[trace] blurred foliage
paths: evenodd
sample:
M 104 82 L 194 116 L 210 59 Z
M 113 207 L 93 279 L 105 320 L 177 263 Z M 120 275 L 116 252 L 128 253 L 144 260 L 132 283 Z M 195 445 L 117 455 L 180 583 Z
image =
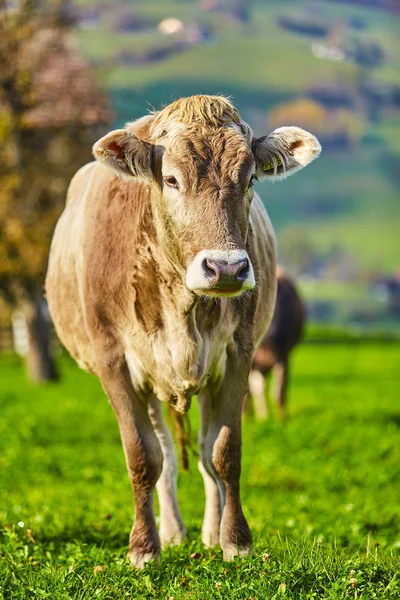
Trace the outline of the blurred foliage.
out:
M 272 109 L 269 113 L 268 117 L 270 125 L 274 128 L 279 127 L 286 123 L 296 123 L 296 125 L 312 131 L 321 138 L 321 142 L 333 143 L 336 138 L 336 144 L 344 144 L 348 146 L 361 139 L 364 131 L 364 121 L 362 117 L 346 108 L 329 109 L 325 107 L 320 103 L 314 100 L 306 98 L 300 98 L 291 102 L 283 103 Z
M 3 150 L 0 154 L 0 292 L 2 299 L 23 312 L 27 337 L 26 362 L 30 378 L 36 382 L 56 378 L 50 341 L 49 321 L 43 301 L 43 286 L 50 243 L 56 222 L 63 208 L 67 186 L 74 172 L 89 159 L 91 146 L 95 140 L 97 124 L 109 122 L 110 114 L 107 103 L 97 90 L 89 68 L 81 57 L 71 37 L 70 29 L 74 21 L 73 15 L 68 9 L 69 3 L 63 1 L 23 0 L 17 5 L 11 5 L 5 0 L 0 0 L 0 146 Z
M 310 270 L 316 258 L 316 253 L 315 248 L 304 233 L 301 227 L 293 225 L 285 229 L 281 236 L 279 249 L 280 251 L 280 258 L 293 274 L 298 276 L 299 275 Z
M 81 58 L 70 37 L 71 19 L 66 15 L 64 2 L 44 2 L 40 0 L 23 0 L 17 8 L 8 8 L 6 0 L 0 0 L 0 145 L 2 149 L 0 158 L 0 290 L 10 303 L 36 300 L 44 278 L 50 241 L 56 221 L 64 204 L 66 187 L 73 173 L 90 158 L 90 149 L 95 137 L 94 126 L 109 119 L 107 103 L 97 90 L 88 68 Z

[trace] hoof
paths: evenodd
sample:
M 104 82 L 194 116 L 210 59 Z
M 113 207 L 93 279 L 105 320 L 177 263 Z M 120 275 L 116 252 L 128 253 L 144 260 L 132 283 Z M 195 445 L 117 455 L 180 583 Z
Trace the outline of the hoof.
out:
M 152 552 L 144 552 L 139 549 L 133 549 L 128 553 L 128 557 L 130 561 L 132 567 L 138 569 L 143 569 L 148 563 L 152 563 L 154 567 L 158 567 L 160 562 L 160 554 Z
M 250 554 L 252 550 L 252 546 L 251 544 L 243 546 L 238 546 L 233 544 L 229 544 L 223 548 L 223 559 L 226 561 L 233 561 L 237 557 L 241 558 L 246 556 Z
M 207 547 L 212 548 L 219 545 L 219 530 L 215 531 L 202 530 L 202 540 L 203 544 Z

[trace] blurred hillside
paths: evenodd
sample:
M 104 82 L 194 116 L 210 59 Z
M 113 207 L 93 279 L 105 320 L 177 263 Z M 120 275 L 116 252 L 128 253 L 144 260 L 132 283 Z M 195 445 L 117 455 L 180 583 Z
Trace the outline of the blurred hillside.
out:
M 399 36 L 400 4 L 394 0 L 286 0 L 180 0 L 96 1 L 76 0 L 77 34 L 83 52 L 96 68 L 100 81 L 110 90 L 118 126 L 180 96 L 198 93 L 221 93 L 230 95 L 257 134 L 262 135 L 283 124 L 296 124 L 308 128 L 321 139 L 324 151 L 321 158 L 308 169 L 282 184 L 259 188 L 278 234 L 281 260 L 296 274 L 303 277 L 306 294 L 317 302 L 341 298 L 344 308 L 339 320 L 367 322 L 380 316 L 382 296 L 373 291 L 374 285 L 400 268 L 398 251 L 400 158 L 400 126 L 396 115 L 400 105 Z M 358 296 L 349 291 L 348 281 L 357 283 Z

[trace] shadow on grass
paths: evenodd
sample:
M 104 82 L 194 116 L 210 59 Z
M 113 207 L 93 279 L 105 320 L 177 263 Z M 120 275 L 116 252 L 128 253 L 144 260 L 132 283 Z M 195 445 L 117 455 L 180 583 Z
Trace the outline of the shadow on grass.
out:
M 68 528 L 52 533 L 41 532 L 37 537 L 37 541 L 44 545 L 53 544 L 57 549 L 67 545 L 76 543 L 80 544 L 89 545 L 115 550 L 128 545 L 130 528 L 130 525 L 124 530 L 111 530 L 111 528 L 94 526 L 87 526 L 80 528 Z
M 114 530 L 111 526 L 95 525 L 91 526 L 89 524 L 80 528 L 75 527 L 67 528 L 57 532 L 51 533 L 42 532 L 36 536 L 37 542 L 45 546 L 52 544 L 55 549 L 59 550 L 70 544 L 86 545 L 114 551 L 119 550 L 128 551 L 131 523 L 123 530 L 119 528 Z M 200 540 L 201 536 L 200 528 L 195 526 L 188 528 L 188 538 L 183 545 L 189 545 Z

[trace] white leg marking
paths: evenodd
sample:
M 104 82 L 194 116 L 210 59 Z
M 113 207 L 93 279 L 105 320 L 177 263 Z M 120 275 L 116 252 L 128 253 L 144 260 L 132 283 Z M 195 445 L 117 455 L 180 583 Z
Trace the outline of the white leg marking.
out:
M 211 477 L 204 467 L 201 459 L 198 463 L 199 470 L 203 477 L 206 500 L 204 517 L 202 527 L 202 543 L 210 548 L 219 544 L 219 531 L 221 514 L 220 507 L 220 497 L 218 487 L 213 477 Z
M 156 398 L 152 398 L 149 404 L 149 415 L 156 435 L 160 443 L 163 454 L 163 466 L 161 474 L 156 486 L 159 500 L 160 510 L 160 539 L 162 547 L 174 544 L 179 544 L 188 536 L 179 510 L 177 498 L 177 482 L 178 466 L 174 443 L 171 433 L 164 420 L 161 408 L 161 402 Z
M 201 426 L 199 434 L 199 443 L 201 456 L 198 465 L 199 470 L 202 475 L 204 483 L 206 500 L 205 503 L 205 511 L 202 526 L 202 541 L 206 546 L 211 547 L 219 545 L 220 524 L 223 506 L 225 502 L 225 490 L 224 485 L 216 473 L 212 465 L 212 452 L 207 455 L 206 440 L 211 408 L 209 394 L 205 389 L 199 396 L 199 404 L 201 412 Z

